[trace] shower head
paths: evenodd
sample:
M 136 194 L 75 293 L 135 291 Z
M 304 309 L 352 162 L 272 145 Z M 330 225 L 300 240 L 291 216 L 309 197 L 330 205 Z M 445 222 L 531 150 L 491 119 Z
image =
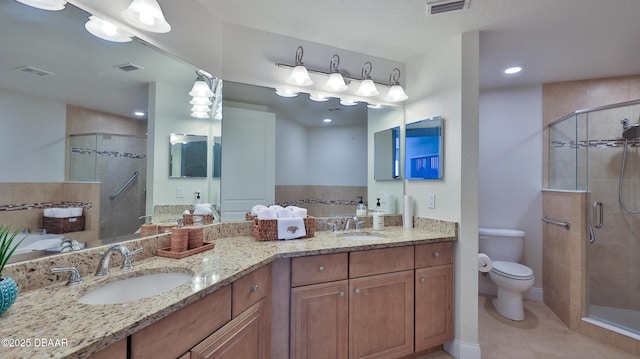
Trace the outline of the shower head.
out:
M 622 137 L 627 140 L 632 140 L 638 138 L 640 138 L 640 124 L 632 124 L 627 118 L 621 120 L 623 127 Z

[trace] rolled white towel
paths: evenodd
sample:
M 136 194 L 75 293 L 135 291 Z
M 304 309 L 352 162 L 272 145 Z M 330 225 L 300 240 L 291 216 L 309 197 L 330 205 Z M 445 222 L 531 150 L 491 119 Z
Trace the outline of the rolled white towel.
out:
M 263 210 L 269 208 L 263 205 L 256 205 L 252 207 L 251 211 L 251 215 L 253 216 L 257 216 L 259 212 Z
M 184 214 L 189 215 L 192 213 L 188 210 L 185 210 L 183 213 Z
M 275 210 L 268 208 L 267 208 L 258 212 L 257 217 L 258 215 L 258 219 L 265 220 L 277 219 L 277 213 Z
M 297 218 L 305 218 L 307 215 L 307 209 L 294 206 L 290 206 L 286 208 L 291 211 L 292 215 L 292 217 Z
M 278 205 L 272 205 L 268 207 L 271 209 L 273 209 L 277 211 L 277 210 L 282 209 L 283 209 L 283 207 Z
M 279 218 L 293 218 L 293 214 L 291 210 L 285 208 L 281 208 L 276 211 L 278 219 Z
M 213 212 L 212 208 L 208 207 L 200 206 L 196 206 L 194 210 L 194 215 L 201 214 L 199 215 L 208 214 L 213 214 Z

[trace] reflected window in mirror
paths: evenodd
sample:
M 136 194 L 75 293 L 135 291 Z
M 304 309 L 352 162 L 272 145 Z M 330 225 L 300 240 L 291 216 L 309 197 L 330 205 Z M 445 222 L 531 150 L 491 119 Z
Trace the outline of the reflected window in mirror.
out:
M 170 177 L 207 177 L 207 136 L 180 134 L 170 134 L 170 150 L 169 159 Z
M 221 141 L 221 136 L 213 136 L 213 149 L 212 156 L 213 154 L 212 161 L 213 159 L 212 168 L 213 166 L 212 177 L 215 178 L 221 178 L 221 163 L 222 155 L 221 146 L 222 148 Z
M 374 133 L 374 180 L 393 180 L 400 179 L 400 126 L 395 127 Z
M 412 123 L 406 125 L 405 134 L 405 178 L 410 180 L 414 179 L 441 179 L 443 172 L 443 119 L 439 116 L 434 117 Z

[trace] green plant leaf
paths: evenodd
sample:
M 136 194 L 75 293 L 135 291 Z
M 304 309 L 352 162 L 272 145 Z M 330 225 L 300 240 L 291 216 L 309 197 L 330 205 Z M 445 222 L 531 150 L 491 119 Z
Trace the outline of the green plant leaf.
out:
M 6 225 L 0 225 L 0 274 L 1 274 L 6 264 L 11 256 L 22 242 L 27 236 L 24 237 L 13 246 L 12 245 L 16 237 L 19 232 L 17 231 L 11 232 L 10 226 Z

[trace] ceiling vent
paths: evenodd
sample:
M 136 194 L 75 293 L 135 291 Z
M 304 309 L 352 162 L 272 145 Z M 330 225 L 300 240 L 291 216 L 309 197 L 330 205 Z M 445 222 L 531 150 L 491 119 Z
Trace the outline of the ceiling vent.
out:
M 126 64 L 117 65 L 113 67 L 116 68 L 126 72 L 129 72 L 144 69 L 143 67 L 130 63 L 124 63 Z
M 432 15 L 444 13 L 461 10 L 468 8 L 470 0 L 440 0 L 438 1 L 433 1 L 427 2 L 427 15 Z
M 46 76 L 51 76 L 56 75 L 52 72 L 51 72 L 33 67 L 29 66 L 22 66 L 14 69 L 20 71 L 27 73 L 39 76 L 41 77 Z

